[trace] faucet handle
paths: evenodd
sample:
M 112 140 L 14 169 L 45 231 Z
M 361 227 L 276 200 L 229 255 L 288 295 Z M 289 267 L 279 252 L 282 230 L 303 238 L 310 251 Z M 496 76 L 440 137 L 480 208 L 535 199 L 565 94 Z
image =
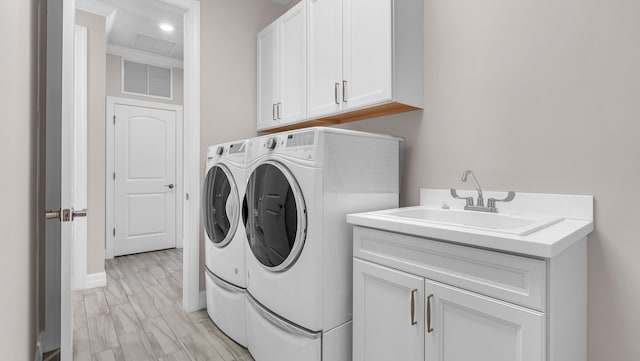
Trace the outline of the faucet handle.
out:
M 508 202 L 512 201 L 515 197 L 515 192 L 513 191 L 509 191 L 506 197 L 502 199 L 489 198 L 487 206 L 491 208 L 495 208 L 495 202 Z
M 462 199 L 466 200 L 466 206 L 474 206 L 473 197 L 460 197 L 457 193 L 457 191 L 453 188 L 451 188 L 450 191 L 451 196 L 456 199 Z

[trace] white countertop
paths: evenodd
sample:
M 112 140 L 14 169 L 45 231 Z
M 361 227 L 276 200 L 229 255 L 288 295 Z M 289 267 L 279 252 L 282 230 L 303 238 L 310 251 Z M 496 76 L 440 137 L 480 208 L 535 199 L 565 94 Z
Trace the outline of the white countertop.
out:
M 500 211 L 512 214 L 533 214 L 563 217 L 561 221 L 535 232 L 523 236 L 484 229 L 470 228 L 448 224 L 429 222 L 422 220 L 389 216 L 393 210 L 385 210 L 347 215 L 347 222 L 353 225 L 372 228 L 421 237 L 452 242 L 465 245 L 485 248 L 543 258 L 552 258 L 582 239 L 593 231 L 593 196 L 584 196 L 519 193 L 511 203 L 499 205 Z M 451 198 L 448 190 L 440 190 L 422 189 L 421 194 L 421 207 L 439 209 L 444 201 L 452 209 L 463 209 L 464 203 Z M 485 199 L 504 196 L 504 192 L 485 192 Z

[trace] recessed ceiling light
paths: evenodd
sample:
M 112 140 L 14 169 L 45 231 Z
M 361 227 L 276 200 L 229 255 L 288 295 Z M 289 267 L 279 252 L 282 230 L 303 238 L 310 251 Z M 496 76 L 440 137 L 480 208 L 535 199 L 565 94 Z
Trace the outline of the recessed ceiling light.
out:
M 166 32 L 173 32 L 175 29 L 173 25 L 166 23 L 162 23 L 159 25 L 161 29 L 162 30 Z

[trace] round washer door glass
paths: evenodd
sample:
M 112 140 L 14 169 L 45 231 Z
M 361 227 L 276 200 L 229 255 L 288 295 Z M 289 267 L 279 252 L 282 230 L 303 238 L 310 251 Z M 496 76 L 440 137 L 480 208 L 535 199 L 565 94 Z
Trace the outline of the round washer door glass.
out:
M 203 212 L 205 226 L 205 230 L 210 241 L 215 245 L 219 247 L 224 247 L 230 242 L 237 228 L 239 217 L 239 201 L 237 188 L 230 173 L 227 168 L 222 165 L 217 165 L 210 168 L 206 175 L 204 187 Z
M 295 262 L 302 250 L 306 234 L 306 208 L 299 188 L 292 174 L 282 165 L 276 162 L 269 161 L 258 166 L 249 177 L 245 199 L 247 211 L 245 222 L 248 244 L 254 256 L 266 268 L 273 271 L 281 271 L 287 269 Z

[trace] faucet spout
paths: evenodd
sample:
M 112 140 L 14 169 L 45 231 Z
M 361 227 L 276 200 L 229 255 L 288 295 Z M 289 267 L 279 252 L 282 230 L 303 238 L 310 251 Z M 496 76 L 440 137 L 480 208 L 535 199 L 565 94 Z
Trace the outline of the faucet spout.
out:
M 478 193 L 477 204 L 477 206 L 481 207 L 484 206 L 484 202 L 483 197 L 482 190 L 474 174 L 471 170 L 465 170 L 463 173 L 461 180 L 466 183 L 469 177 L 475 188 Z

